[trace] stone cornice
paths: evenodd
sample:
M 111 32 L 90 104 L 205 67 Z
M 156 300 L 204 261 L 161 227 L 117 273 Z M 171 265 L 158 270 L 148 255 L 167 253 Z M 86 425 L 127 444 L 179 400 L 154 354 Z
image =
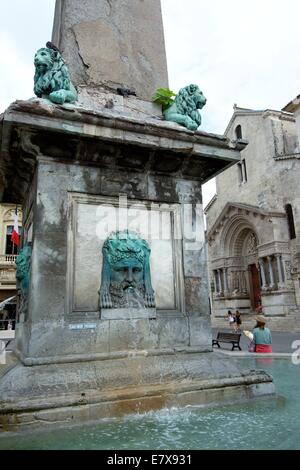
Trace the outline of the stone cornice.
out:
M 250 212 L 258 215 L 264 218 L 266 217 L 273 218 L 282 218 L 286 217 L 286 214 L 280 212 L 263 210 L 258 207 L 245 204 L 228 202 L 225 206 L 221 212 L 219 216 L 207 234 L 208 241 L 218 229 L 220 225 L 224 226 L 224 220 L 228 218 L 227 214 L 230 209 L 236 209 L 241 211 L 241 216 L 249 214 Z
M 3 124 L 13 122 L 25 125 L 31 125 L 37 128 L 41 127 L 45 128 L 45 121 L 50 120 L 49 124 L 52 129 L 64 132 L 95 137 L 101 137 L 100 128 L 106 128 L 144 134 L 158 137 L 171 138 L 174 143 L 174 148 L 176 151 L 176 143 L 181 142 L 188 142 L 193 144 L 193 148 L 189 146 L 188 149 L 197 153 L 197 144 L 208 145 L 213 145 L 221 149 L 225 149 L 229 152 L 241 151 L 246 147 L 247 143 L 242 141 L 237 142 L 233 142 L 224 136 L 201 131 L 193 132 L 188 130 L 182 126 L 162 120 L 150 118 L 146 119 L 138 119 L 131 116 L 121 115 L 119 113 L 103 109 L 101 113 L 70 104 L 62 106 L 55 105 L 45 100 L 35 99 L 28 101 L 17 101 L 11 105 L 3 115 Z M 158 142 L 154 140 L 151 144 L 155 147 L 159 144 L 163 144 L 166 142 Z M 108 136 L 104 134 L 103 137 L 107 138 Z M 237 156 L 233 152 L 232 156 Z M 178 150 L 182 150 L 179 146 Z
M 274 158 L 275 161 L 293 160 L 299 160 L 300 158 L 300 153 L 294 153 L 296 154 L 283 155 L 279 155 L 275 157 Z
M 243 108 L 234 107 L 235 110 L 230 120 L 224 133 L 224 136 L 228 134 L 236 118 L 240 116 L 254 117 L 261 116 L 262 118 L 275 117 L 284 120 L 293 121 L 294 123 L 295 119 L 291 113 L 284 109 L 281 111 L 268 109 L 264 110 L 254 110 Z
M 298 109 L 299 109 L 300 105 L 300 95 L 298 95 L 295 99 L 288 103 L 283 109 L 284 112 L 288 112 L 293 113 Z
M 209 210 L 214 204 L 217 200 L 218 199 L 218 195 L 216 193 L 204 209 L 204 213 L 207 214 Z
M 205 182 L 240 160 L 240 152 L 247 145 L 243 142 L 233 143 L 227 137 L 201 132 L 192 132 L 176 124 L 153 118 L 143 119 L 121 114 L 104 108 L 102 112 L 96 111 L 73 105 L 57 106 L 45 100 L 36 99 L 28 101 L 17 101 L 10 106 L 3 116 L 3 125 L 0 129 L 0 147 L 2 172 L 6 179 L 5 202 L 21 202 L 24 194 L 28 188 L 28 183 L 32 180 L 38 158 L 45 156 L 63 162 L 107 167 L 105 155 L 109 154 L 110 166 L 120 166 L 121 170 L 140 171 L 148 173 L 158 172 Z

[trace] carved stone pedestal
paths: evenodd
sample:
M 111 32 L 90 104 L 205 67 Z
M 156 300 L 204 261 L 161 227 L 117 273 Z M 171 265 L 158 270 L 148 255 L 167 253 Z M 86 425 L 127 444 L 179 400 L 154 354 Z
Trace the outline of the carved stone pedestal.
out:
M 243 399 L 250 389 L 266 394 L 273 393 L 269 378 L 262 373 L 251 382 L 252 375 L 235 369 L 234 374 L 228 372 L 228 364 L 212 354 L 212 342 L 202 206 L 201 185 L 216 174 L 239 160 L 243 143 L 233 143 L 222 137 L 201 132 L 191 132 L 177 125 L 150 118 L 144 120 L 105 109 L 97 112 L 74 105 L 57 106 L 43 100 L 14 103 L 4 114 L 1 129 L 1 157 L 6 181 L 4 201 L 22 203 L 24 208 L 23 245 L 32 244 L 29 287 L 26 301 L 27 309 L 16 329 L 16 352 L 21 363 L 0 379 L 0 405 L 1 423 L 28 425 L 37 417 L 37 421 L 81 419 L 104 417 L 104 405 L 109 404 L 109 415 L 116 415 L 126 400 L 125 412 L 132 410 L 130 403 L 146 403 L 135 410 L 187 403 L 206 403 L 211 392 L 217 401 L 231 390 L 244 390 Z M 148 258 L 129 246 L 113 248 L 122 251 L 122 256 L 113 256 L 109 271 L 104 269 L 106 241 L 111 233 L 134 229 L 142 240 L 147 240 L 151 254 Z M 136 308 L 116 306 L 107 295 L 114 283 L 141 293 L 145 304 Z M 128 360 L 136 355 L 140 359 Z M 137 217 L 142 222 L 136 226 Z
M 153 351 L 140 351 L 132 352 L 129 357 L 113 357 L 91 362 L 86 361 L 30 367 L 19 365 L 5 375 L 1 381 L 1 398 L 0 431 L 16 431 L 20 429 L 48 428 L 74 424 L 80 422 L 94 422 L 99 419 L 117 417 L 132 413 L 143 413 L 153 410 L 191 405 L 209 406 L 241 403 L 250 400 L 275 396 L 272 378 L 264 372 L 245 370 L 241 371 L 234 361 L 212 353 L 207 354 L 191 353 L 184 351 L 180 353 L 170 350 L 166 350 L 159 355 Z

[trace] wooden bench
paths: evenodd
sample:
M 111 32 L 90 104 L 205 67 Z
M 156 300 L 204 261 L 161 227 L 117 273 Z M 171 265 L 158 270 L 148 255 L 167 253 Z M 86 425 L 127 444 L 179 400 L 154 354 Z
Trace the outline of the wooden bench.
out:
M 242 350 L 240 346 L 240 342 L 241 334 L 239 333 L 218 332 L 217 337 L 217 339 L 212 340 L 212 346 L 218 346 L 219 349 L 221 347 L 219 343 L 231 343 L 232 345 L 232 352 L 236 349 Z

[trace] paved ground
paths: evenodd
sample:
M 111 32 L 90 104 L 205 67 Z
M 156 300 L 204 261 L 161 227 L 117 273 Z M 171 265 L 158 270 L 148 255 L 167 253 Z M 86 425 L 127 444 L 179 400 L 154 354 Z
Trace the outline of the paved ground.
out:
M 292 348 L 293 342 L 298 340 L 300 342 L 300 333 L 275 332 L 272 332 L 273 344 L 273 353 L 282 353 L 291 354 L 296 350 Z M 247 346 L 249 341 L 243 333 L 240 344 L 243 352 L 247 352 Z M 229 332 L 232 330 L 224 328 L 226 329 L 213 329 L 213 338 L 217 338 L 217 331 L 225 331 Z M 221 346 L 222 350 L 231 351 L 231 345 L 222 343 Z M 299 344 L 297 348 L 298 349 L 300 348 L 300 344 Z M 216 351 L 219 348 L 215 348 Z
M 278 356 L 285 355 L 289 355 L 300 349 L 300 333 L 276 332 L 272 332 L 273 342 L 273 353 Z M 221 349 L 214 348 L 215 352 L 219 352 L 229 356 L 243 357 L 248 356 L 252 356 L 253 358 L 253 353 L 248 353 L 247 346 L 249 341 L 243 333 L 242 335 L 240 344 L 242 349 L 242 354 L 238 351 L 231 352 L 231 344 L 221 344 Z M 13 346 L 13 341 L 8 348 L 7 361 L 6 365 L 0 364 L 0 376 L 4 373 L 7 368 L 13 365 L 16 360 L 14 356 L 10 351 L 12 350 Z M 218 331 L 225 331 L 229 332 L 233 330 L 223 328 L 225 329 L 217 329 L 213 328 L 213 338 L 216 338 Z M 299 341 L 299 343 L 296 348 L 291 347 L 295 341 Z

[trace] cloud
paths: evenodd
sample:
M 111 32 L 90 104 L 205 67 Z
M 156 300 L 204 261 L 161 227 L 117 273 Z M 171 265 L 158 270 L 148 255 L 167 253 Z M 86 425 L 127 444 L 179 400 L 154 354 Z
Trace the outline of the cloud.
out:
M 13 0 L 1 2 L 0 30 L 0 51 L 1 55 L 0 68 L 0 78 L 1 82 L 0 95 L 0 113 L 4 111 L 10 103 L 18 99 L 27 99 L 33 96 L 33 78 L 34 74 L 33 59 L 36 50 L 43 46 L 51 37 L 55 0 Z
M 30 63 L 24 59 L 20 50 L 15 46 L 13 41 L 7 34 L 0 33 L 0 57 L 1 55 L 0 70 L 1 83 L 0 92 L 0 111 L 4 111 L 11 103 L 17 99 L 27 99 L 33 96 L 33 78 L 34 70 Z
M 203 129 L 212 132 L 223 133 L 232 114 L 232 104 L 258 109 L 270 108 L 279 109 L 299 93 L 300 62 L 295 59 L 299 53 L 300 40 L 298 30 L 298 21 L 300 14 L 300 3 L 296 0 L 286 0 L 283 5 L 282 0 L 245 0 L 241 2 L 237 0 L 211 0 L 207 3 L 196 0 L 186 0 L 182 3 L 171 0 L 162 0 L 164 16 L 166 43 L 171 87 L 176 90 L 192 82 L 198 83 L 209 101 L 203 111 Z
M 163 12 L 170 81 L 170 86 L 176 91 L 190 83 L 198 83 L 208 100 L 207 106 L 202 110 L 203 122 L 202 129 L 210 132 L 223 133 L 231 117 L 233 103 L 255 109 L 263 109 L 267 108 L 280 109 L 300 92 L 300 63 L 298 59 L 300 43 L 299 29 L 300 5 L 299 0 L 226 0 L 212 0 L 201 2 L 197 0 L 161 0 Z M 26 99 L 32 96 L 34 70 L 32 64 L 34 52 L 50 38 L 55 0 L 44 0 L 42 9 L 40 0 L 11 0 L 1 5 L 0 33 L 0 51 L 1 55 L 0 70 L 1 85 L 0 92 L 0 113 L 15 99 Z M 214 192 L 214 182 L 208 185 L 210 194 Z

